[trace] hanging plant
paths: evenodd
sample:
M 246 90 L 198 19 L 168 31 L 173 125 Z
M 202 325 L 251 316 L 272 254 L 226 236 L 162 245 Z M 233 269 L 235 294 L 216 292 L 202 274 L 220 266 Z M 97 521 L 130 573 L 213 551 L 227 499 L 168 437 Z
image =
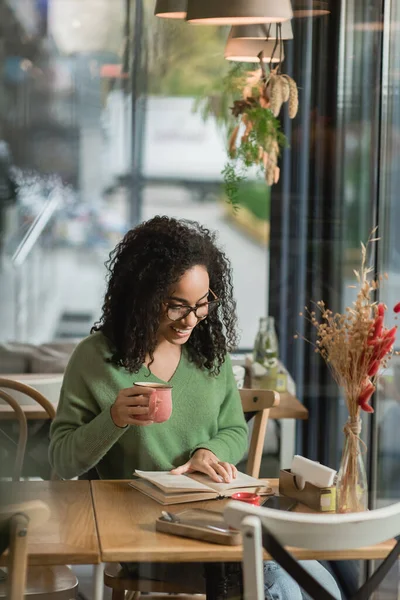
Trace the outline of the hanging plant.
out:
M 294 118 L 298 110 L 298 95 L 297 86 L 293 79 L 286 75 L 279 72 L 280 65 L 267 73 L 265 69 L 262 54 L 260 54 L 260 69 L 249 75 L 247 84 L 242 91 L 242 99 L 234 101 L 231 111 L 236 123 L 231 132 L 229 140 L 229 153 L 230 159 L 223 172 L 228 200 L 234 204 L 240 184 L 245 179 L 247 170 L 255 166 L 264 174 L 267 184 L 271 186 L 279 181 L 280 172 L 278 161 L 282 149 L 287 146 L 287 138 L 281 130 L 280 122 L 277 118 L 281 110 L 283 103 L 288 102 L 290 118 Z
M 278 182 L 280 174 L 278 162 L 282 149 L 287 146 L 287 139 L 282 131 L 278 118 L 283 104 L 287 101 L 290 118 L 294 118 L 298 110 L 298 92 L 296 83 L 292 78 L 280 72 L 281 62 L 276 68 L 267 70 L 264 64 L 262 52 L 259 54 L 260 68 L 255 71 L 250 71 L 241 64 L 234 66 L 224 80 L 219 94 L 214 94 L 201 103 L 203 117 L 207 119 L 211 114 L 217 119 L 217 123 L 225 129 L 228 139 L 228 150 L 229 160 L 225 166 L 223 172 L 226 194 L 229 202 L 235 206 L 240 185 L 245 181 L 249 169 L 256 167 L 263 175 L 270 186 Z

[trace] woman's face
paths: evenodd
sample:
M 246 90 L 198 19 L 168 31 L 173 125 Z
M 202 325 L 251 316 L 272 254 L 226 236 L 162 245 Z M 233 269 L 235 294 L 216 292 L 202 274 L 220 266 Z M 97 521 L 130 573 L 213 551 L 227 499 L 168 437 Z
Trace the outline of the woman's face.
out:
M 174 316 L 180 312 L 184 312 L 184 307 L 191 307 L 200 306 L 208 301 L 209 291 L 209 274 L 204 266 L 198 265 L 186 271 L 179 281 L 170 288 L 163 307 L 158 332 L 158 337 L 159 341 L 166 340 L 175 345 L 182 345 L 187 342 L 194 328 L 200 321 L 192 311 L 187 316 L 176 321 L 172 321 L 167 315 L 169 309 L 170 315 Z

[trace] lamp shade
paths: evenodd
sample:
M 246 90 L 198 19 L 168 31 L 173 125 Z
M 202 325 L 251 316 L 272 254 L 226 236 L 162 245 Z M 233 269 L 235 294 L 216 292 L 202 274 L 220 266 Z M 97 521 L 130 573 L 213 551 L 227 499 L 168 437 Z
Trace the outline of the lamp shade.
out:
M 232 38 L 237 39 L 278 39 L 276 38 L 286 40 L 293 39 L 293 31 L 291 21 L 289 20 L 281 23 L 281 30 L 279 35 L 279 24 L 271 24 L 243 25 L 232 27 Z
M 162 18 L 179 19 L 185 19 L 187 12 L 187 0 L 157 0 L 155 8 L 155 15 Z
M 293 14 L 290 0 L 188 0 L 187 9 L 187 21 L 193 23 L 215 25 L 233 25 L 283 22 L 292 18 Z
M 312 17 L 321 16 L 325 15 L 330 14 L 329 5 L 327 1 L 319 0 L 294 0 L 293 5 L 293 13 L 295 17 Z
M 284 51 L 283 42 L 278 40 L 266 40 L 261 38 L 257 39 L 234 39 L 230 33 L 226 46 L 224 55 L 227 60 L 239 62 L 259 62 L 259 56 L 260 52 L 263 52 L 264 56 L 263 58 L 264 62 L 281 62 L 284 58 Z

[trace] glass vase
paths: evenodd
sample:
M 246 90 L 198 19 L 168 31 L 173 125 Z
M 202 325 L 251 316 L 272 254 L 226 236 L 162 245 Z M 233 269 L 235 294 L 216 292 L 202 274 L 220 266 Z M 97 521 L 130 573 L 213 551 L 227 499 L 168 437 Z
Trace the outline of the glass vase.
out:
M 368 487 L 366 471 L 364 464 L 362 446 L 365 448 L 365 444 L 360 440 L 361 426 L 361 419 L 357 418 L 353 419 L 349 418 L 344 429 L 345 439 L 341 462 L 337 478 L 336 491 L 336 512 L 341 513 L 360 512 L 368 510 Z

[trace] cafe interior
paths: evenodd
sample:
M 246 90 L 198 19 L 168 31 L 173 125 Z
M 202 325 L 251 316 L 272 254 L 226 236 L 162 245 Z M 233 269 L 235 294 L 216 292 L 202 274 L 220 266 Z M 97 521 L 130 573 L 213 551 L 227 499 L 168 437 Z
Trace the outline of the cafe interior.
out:
M 396 161 L 400 154 L 400 3 L 396 0 L 0 0 L 0 598 L 40 600 L 164 599 L 327 600 L 395 600 L 400 598 L 400 338 L 396 338 L 400 299 L 400 170 Z M 223 374 L 225 397 L 208 398 L 209 409 L 195 403 L 201 388 L 184 383 L 186 425 L 177 427 L 181 358 L 169 376 L 163 360 L 140 366 L 158 346 L 130 358 L 103 359 L 104 376 L 95 372 L 112 288 L 111 271 L 122 262 L 125 233 L 167 227 L 158 234 L 183 248 L 179 235 L 211 235 L 231 266 L 233 293 L 213 278 L 213 267 L 192 262 L 171 283 L 183 290 L 185 276 L 200 268 L 211 289 L 201 298 L 189 292 L 173 304 L 164 299 L 158 308 L 174 337 L 169 347 L 181 351 L 196 325 L 210 332 L 202 355 L 216 360 L 215 339 L 224 340 L 224 362 L 208 377 L 203 372 L 212 364 L 189 359 L 186 367 L 216 390 Z M 149 419 L 145 427 L 132 416 L 122 417 L 122 388 L 129 387 L 134 409 Z M 145 271 L 132 274 L 120 301 L 124 308 L 142 284 Z M 216 437 L 199 433 L 207 411 L 217 415 Z M 61 428 L 75 429 L 61 462 Z M 78 373 L 86 387 L 74 387 L 72 375 Z M 228 343 L 236 322 L 238 334 L 232 347 Z M 227 422 L 229 410 L 236 413 L 235 427 Z M 141 368 L 151 380 L 142 385 Z M 165 458 L 174 446 L 176 459 Z

